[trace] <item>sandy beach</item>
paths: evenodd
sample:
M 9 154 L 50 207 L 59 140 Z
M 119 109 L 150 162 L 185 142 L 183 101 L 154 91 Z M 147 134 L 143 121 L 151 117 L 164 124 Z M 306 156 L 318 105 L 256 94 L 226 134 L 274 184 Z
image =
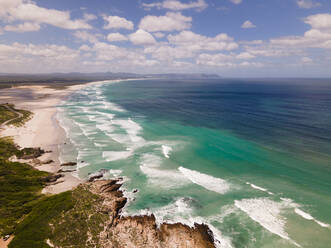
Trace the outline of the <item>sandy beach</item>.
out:
M 24 109 L 33 112 L 33 117 L 24 126 L 20 127 L 8 126 L 4 129 L 0 131 L 0 136 L 12 136 L 16 144 L 23 148 L 26 147 L 39 147 L 46 151 L 50 151 L 52 152 L 43 154 L 39 159 L 42 161 L 53 160 L 54 162 L 37 166 L 35 167 L 40 170 L 55 173 L 60 169 L 59 152 L 59 145 L 62 144 L 65 136 L 65 132 L 58 122 L 56 118 L 57 105 L 74 91 L 86 86 L 86 85 L 79 85 L 71 86 L 65 89 L 59 90 L 50 88 L 43 86 L 26 86 L 4 89 L 0 91 L 0 103 L 12 103 L 19 109 Z M 73 176 L 69 173 L 65 173 L 64 177 L 60 179 L 61 183 L 45 187 L 42 193 L 47 193 L 56 194 L 71 189 L 76 186 L 82 181 Z

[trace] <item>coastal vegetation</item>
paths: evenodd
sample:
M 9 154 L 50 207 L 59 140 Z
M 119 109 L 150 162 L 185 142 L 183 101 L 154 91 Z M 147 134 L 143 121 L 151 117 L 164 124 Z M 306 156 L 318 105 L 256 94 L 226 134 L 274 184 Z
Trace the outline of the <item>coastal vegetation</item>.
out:
M 7 104 L 1 104 L 0 107 L 0 125 L 8 125 L 21 126 L 32 117 L 32 112 L 26 110 L 16 109 L 13 104 Z
M 44 178 L 50 174 L 35 169 L 27 164 L 9 161 L 9 158 L 14 155 L 18 156 L 22 156 L 22 151 L 18 149 L 10 138 L 0 138 L 0 196 L 1 200 L 0 209 L 0 236 L 10 234 L 14 231 L 16 226 L 24 216 L 28 214 L 42 197 L 41 193 L 40 193 L 45 184 Z M 24 151 L 28 154 L 28 151 L 33 151 L 32 149 Z

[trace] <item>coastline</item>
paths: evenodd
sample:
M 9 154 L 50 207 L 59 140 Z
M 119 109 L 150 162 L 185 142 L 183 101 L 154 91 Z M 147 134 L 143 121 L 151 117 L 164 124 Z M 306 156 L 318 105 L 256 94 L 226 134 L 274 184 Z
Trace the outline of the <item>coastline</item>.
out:
M 71 94 L 76 91 L 94 84 L 118 82 L 128 80 L 108 80 L 79 85 L 71 86 L 63 90 L 48 88 L 44 86 L 23 86 L 7 89 L 0 93 L 0 103 L 12 103 L 18 108 L 31 111 L 33 114 L 32 118 L 20 127 L 8 126 L 4 129 L 0 131 L 0 136 L 11 136 L 16 144 L 21 147 L 39 147 L 47 152 L 37 159 L 41 161 L 54 161 L 50 163 L 37 165 L 33 161 L 12 159 L 16 161 L 28 163 L 38 170 L 47 172 L 56 173 L 61 169 L 59 156 L 60 154 L 60 145 L 64 143 L 66 134 L 56 117 L 57 111 L 57 106 Z M 172 247 L 174 243 L 180 244 L 181 240 L 190 240 L 194 247 L 213 247 L 214 237 L 213 233 L 207 225 L 194 224 L 194 226 L 189 226 L 179 223 L 169 224 L 165 222 L 161 224 L 162 230 L 160 232 L 154 215 L 128 216 L 122 218 L 119 213 L 126 204 L 127 200 L 124 196 L 121 191 L 117 191 L 122 184 L 117 184 L 116 180 L 115 188 L 111 190 L 113 196 L 120 197 L 112 204 L 108 206 L 108 200 L 103 208 L 108 208 L 115 209 L 116 215 L 112 214 L 117 221 L 117 230 L 114 225 L 108 232 L 116 232 L 116 235 L 121 236 L 118 241 L 125 242 L 133 240 L 139 244 L 146 241 L 136 240 L 132 235 L 136 230 L 137 222 L 148 228 L 144 236 L 148 237 L 152 234 L 157 237 L 152 243 L 164 239 L 162 232 L 166 232 L 166 237 L 170 236 L 168 247 Z M 64 175 L 55 184 L 50 184 L 43 188 L 42 193 L 48 195 L 56 195 L 63 192 L 78 189 L 86 185 L 85 181 L 78 178 L 69 173 L 60 173 Z M 133 230 L 127 233 L 125 226 L 130 226 Z M 13 238 L 13 236 L 3 244 L 7 246 Z M 103 192 L 92 192 L 100 196 Z M 104 242 L 110 242 L 108 239 Z M 118 204 L 122 207 L 117 206 Z
M 61 168 L 60 153 L 59 146 L 64 143 L 66 135 L 64 128 L 60 124 L 56 117 L 57 113 L 57 106 L 74 92 L 89 86 L 105 83 L 111 83 L 134 80 L 142 80 L 140 79 L 120 79 L 116 80 L 110 80 L 98 81 L 68 86 L 64 89 L 55 89 L 48 86 L 35 85 L 31 86 L 21 86 L 4 89 L 0 91 L 0 103 L 9 103 L 13 104 L 18 108 L 27 110 L 33 113 L 32 118 L 21 127 L 9 126 L 2 130 L 0 128 L 0 137 L 8 136 L 13 137 L 15 144 L 21 147 L 39 147 L 46 151 L 52 151 L 44 153 L 40 158 L 40 161 L 54 161 L 51 163 L 35 165 L 32 161 L 22 160 L 19 162 L 27 162 L 37 169 L 43 171 L 53 173 L 57 173 Z M 56 184 L 46 186 L 42 191 L 43 194 L 58 194 L 70 190 L 74 188 L 85 181 L 73 175 L 70 173 L 62 173 L 63 175 Z M 63 161 L 67 163 L 72 161 Z
M 50 163 L 39 165 L 34 164 L 29 161 L 21 161 L 28 162 L 39 170 L 54 173 L 60 170 L 59 149 L 59 145 L 64 142 L 65 132 L 56 118 L 57 110 L 57 105 L 75 91 L 87 86 L 89 84 L 82 84 L 80 85 L 71 86 L 62 90 L 54 89 L 43 86 L 21 86 L 2 90 L 0 94 L 0 103 L 13 103 L 17 108 L 29 110 L 33 113 L 32 118 L 21 127 L 8 126 L 0 132 L 0 137 L 9 136 L 13 137 L 15 143 L 21 147 L 39 147 L 46 151 L 51 151 L 44 154 L 38 159 L 41 161 L 54 161 Z M 58 184 L 46 186 L 41 193 L 48 194 L 57 194 L 72 189 L 83 181 L 65 172 Z

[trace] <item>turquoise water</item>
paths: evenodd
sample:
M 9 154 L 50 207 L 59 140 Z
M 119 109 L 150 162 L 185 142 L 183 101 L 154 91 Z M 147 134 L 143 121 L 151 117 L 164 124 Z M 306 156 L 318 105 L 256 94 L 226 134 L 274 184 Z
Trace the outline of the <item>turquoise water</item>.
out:
M 59 120 L 67 132 L 67 142 L 62 148 L 61 158 L 63 162 L 78 160 L 76 176 L 84 178 L 103 169 L 107 170 L 106 177 L 123 177 L 125 194 L 131 200 L 123 214 L 155 214 L 158 221 L 181 222 L 191 225 L 195 222 L 206 222 L 216 235 L 217 247 L 331 247 L 331 213 L 330 177 L 331 167 L 331 87 L 324 81 L 299 83 L 295 82 L 250 82 L 230 80 L 189 81 L 137 80 L 88 86 L 74 94 L 59 107 Z

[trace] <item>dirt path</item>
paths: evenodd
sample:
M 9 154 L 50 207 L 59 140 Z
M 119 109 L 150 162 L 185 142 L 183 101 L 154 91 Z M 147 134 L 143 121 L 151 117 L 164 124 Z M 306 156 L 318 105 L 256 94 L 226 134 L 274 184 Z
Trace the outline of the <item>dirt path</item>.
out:
M 2 105 L 7 108 L 10 111 L 16 114 L 18 116 L 16 117 L 6 121 L 0 125 L 0 128 L 5 128 L 5 127 L 8 123 L 12 121 L 23 117 L 23 114 L 19 112 L 16 111 L 12 108 L 6 104 Z
M 11 236 L 7 241 L 4 241 L 1 237 L 0 242 L 0 248 L 7 248 L 9 244 L 12 240 L 14 237 L 15 236 Z

